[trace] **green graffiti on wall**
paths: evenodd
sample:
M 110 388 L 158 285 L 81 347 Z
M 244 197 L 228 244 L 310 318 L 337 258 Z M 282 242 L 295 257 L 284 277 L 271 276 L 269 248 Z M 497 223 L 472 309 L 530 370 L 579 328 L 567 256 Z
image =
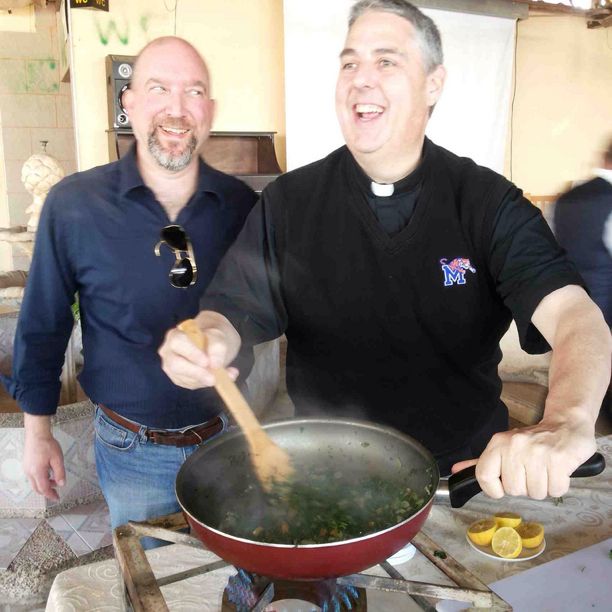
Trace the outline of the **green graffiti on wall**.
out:
M 121 44 L 127 45 L 129 41 L 129 23 L 127 19 L 123 17 L 124 26 L 122 31 L 118 26 L 116 21 L 111 19 L 102 25 L 99 20 L 95 18 L 95 25 L 101 44 L 106 45 L 108 44 L 114 33 Z M 148 39 L 148 34 L 151 18 L 150 14 L 143 14 L 139 20 L 139 27 Z
M 104 45 L 107 45 L 113 32 L 115 33 L 120 43 L 124 45 L 127 45 L 129 41 L 129 23 L 125 20 L 123 31 L 120 31 L 115 21 L 113 20 L 108 21 L 105 28 L 101 26 L 100 22 L 96 19 L 95 23 L 100 42 Z
M 52 93 L 59 91 L 59 75 L 57 69 L 57 61 L 53 58 L 41 60 L 26 60 L 26 91 L 36 93 Z

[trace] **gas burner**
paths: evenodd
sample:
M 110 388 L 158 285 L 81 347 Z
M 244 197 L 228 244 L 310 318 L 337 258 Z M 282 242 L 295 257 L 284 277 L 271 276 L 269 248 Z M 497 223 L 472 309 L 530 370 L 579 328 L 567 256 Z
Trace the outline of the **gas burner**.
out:
M 322 581 L 294 582 L 255 576 L 237 568 L 237 574 L 230 577 L 222 596 L 222 612 L 263 612 L 272 601 L 299 600 L 318 606 L 325 612 L 340 612 L 347 610 L 362 612 L 367 610 L 366 589 L 388 591 L 408 595 L 424 609 L 431 609 L 435 600 L 446 599 L 469 603 L 474 607 L 506 612 L 513 609 L 486 585 L 448 554 L 440 555 L 440 546 L 420 531 L 412 540 L 417 550 L 448 577 L 457 586 L 446 586 L 406 580 L 393 566 L 384 561 L 378 565 L 388 576 L 378 576 L 361 573 Z M 220 559 L 162 578 L 155 578 L 140 542 L 141 537 L 151 537 L 200 549 L 204 548 L 199 540 L 184 533 L 188 526 L 181 512 L 142 522 L 131 522 L 114 529 L 113 542 L 126 594 L 134 612 L 159 612 L 169 610 L 159 587 L 229 567 L 228 563 Z
M 367 598 L 365 589 L 355 587 L 349 584 L 340 584 L 334 579 L 306 582 L 271 579 L 251 574 L 239 568 L 237 573 L 230 578 L 223 594 L 222 607 L 221 612 L 259 612 L 265 610 L 267 606 L 275 601 L 290 600 L 297 600 L 317 606 L 324 612 L 341 612 L 345 610 L 359 612 L 367 612 Z

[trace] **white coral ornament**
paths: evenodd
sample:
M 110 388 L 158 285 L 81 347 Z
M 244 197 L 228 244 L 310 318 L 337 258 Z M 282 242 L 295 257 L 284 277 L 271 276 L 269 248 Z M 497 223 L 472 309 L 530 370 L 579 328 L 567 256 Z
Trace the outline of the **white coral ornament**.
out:
M 33 200 L 31 205 L 27 208 L 25 212 L 30 215 L 27 226 L 29 232 L 35 232 L 37 228 L 42 207 L 48 193 L 52 186 L 61 180 L 65 174 L 64 170 L 57 160 L 44 152 L 46 147 L 46 141 L 42 141 L 43 149 L 43 153 L 33 154 L 24 164 L 22 168 L 21 179 L 27 191 L 33 195 Z

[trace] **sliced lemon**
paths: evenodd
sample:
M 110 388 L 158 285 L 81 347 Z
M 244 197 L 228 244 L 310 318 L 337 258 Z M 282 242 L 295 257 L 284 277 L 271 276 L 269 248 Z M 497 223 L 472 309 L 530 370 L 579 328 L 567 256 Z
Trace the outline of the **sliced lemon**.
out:
M 544 528 L 540 523 L 534 522 L 525 522 L 518 526 L 516 529 L 521 538 L 523 547 L 528 548 L 537 548 L 541 543 L 544 536 Z
M 497 524 L 497 527 L 510 527 L 515 528 L 521 524 L 522 520 L 521 516 L 515 513 L 509 512 L 494 513 L 494 518 Z
M 501 557 L 510 559 L 518 557 L 522 550 L 522 541 L 520 536 L 514 528 L 508 527 L 499 527 L 494 534 L 491 543 L 491 547 L 494 552 Z
M 497 527 L 495 520 L 490 518 L 478 520 L 471 524 L 468 529 L 467 534 L 471 541 L 475 544 L 481 546 L 487 546 L 490 544 Z

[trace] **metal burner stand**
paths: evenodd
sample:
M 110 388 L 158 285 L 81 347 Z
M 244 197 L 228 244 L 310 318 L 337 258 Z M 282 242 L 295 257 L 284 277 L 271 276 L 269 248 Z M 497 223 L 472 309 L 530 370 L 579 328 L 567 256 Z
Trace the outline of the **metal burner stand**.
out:
M 128 600 L 134 612 L 168 612 L 168 608 L 160 589 L 164 585 L 214 571 L 230 565 L 221 560 L 162 578 L 156 580 L 140 542 L 140 537 L 152 537 L 169 542 L 183 544 L 202 549 L 206 548 L 198 539 L 178 531 L 188 529 L 183 513 L 179 512 L 144 522 L 130 522 L 115 529 L 113 535 L 113 542 Z M 445 599 L 471 603 L 473 607 L 501 612 L 512 611 L 511 606 L 492 591 L 481 581 L 447 553 L 440 555 L 440 547 L 421 531 L 412 540 L 412 544 L 457 586 L 445 586 L 407 580 L 392 566 L 385 561 L 379 565 L 390 577 L 383 577 L 364 574 L 355 574 L 338 578 L 338 584 L 408 594 L 423 610 L 433 610 L 434 600 Z M 269 584 L 251 612 L 261 612 L 274 598 L 273 582 Z

